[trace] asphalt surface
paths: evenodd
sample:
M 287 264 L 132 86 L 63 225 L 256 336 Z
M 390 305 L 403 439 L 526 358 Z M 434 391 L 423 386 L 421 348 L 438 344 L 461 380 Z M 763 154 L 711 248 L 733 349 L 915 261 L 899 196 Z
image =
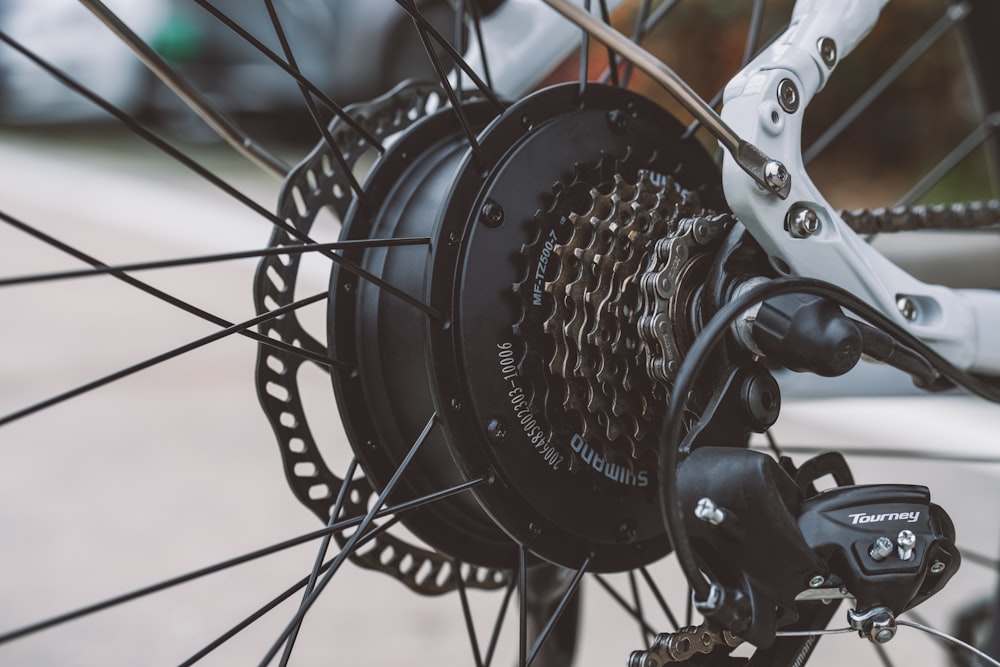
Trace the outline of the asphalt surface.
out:
M 252 382 L 256 351 L 254 343 L 236 337 L 200 349 L 0 428 L 0 633 L 315 529 L 320 525 L 288 492 L 271 432 L 257 404 Z M 0 210 L 111 263 L 262 247 L 270 232 L 267 223 L 167 159 L 119 134 L 5 131 L 0 132 Z M 107 277 L 0 290 L 0 413 L 6 414 L 214 331 L 213 327 Z M 0 665 L 167 665 L 187 658 L 310 570 L 315 548 L 307 545 L 0 646 Z M 473 665 L 458 596 L 418 597 L 384 576 L 348 566 L 331 584 L 302 628 L 291 665 Z M 859 449 L 871 447 L 959 454 L 995 453 L 1000 409 L 962 397 L 907 397 L 787 401 L 775 432 L 780 444 Z M 926 483 L 955 520 L 961 546 L 994 555 L 999 541 L 997 466 L 856 457 L 858 481 Z M 144 273 L 141 278 L 235 322 L 252 316 L 252 261 Z M 644 642 L 636 624 L 594 582 L 586 582 L 581 666 L 619 665 Z M 78 262 L 6 225 L 0 225 L 0 275 L 15 275 L 80 266 Z M 256 664 L 294 611 L 295 597 L 207 658 L 206 664 Z M 967 561 L 937 604 L 927 603 L 926 617 L 943 628 L 956 609 L 972 603 L 996 587 L 996 572 Z M 303 379 L 326 457 L 342 468 L 349 454 L 326 378 L 318 372 Z M 191 150 L 268 208 L 273 206 L 279 185 L 215 146 Z M 816 665 L 880 664 L 868 643 L 846 634 L 821 640 Z M 899 665 L 946 665 L 936 643 L 904 628 L 887 649 Z M 652 568 L 679 611 L 684 607 L 685 589 L 670 558 Z M 481 645 L 485 645 L 501 596 L 473 593 Z M 514 613 L 512 609 L 494 665 L 513 665 Z M 648 593 L 642 601 L 656 630 L 669 629 Z M 322 265 L 303 279 L 303 291 L 324 289 Z M 611 579 L 627 597 L 626 578 Z M 307 318 L 319 327 L 322 307 Z

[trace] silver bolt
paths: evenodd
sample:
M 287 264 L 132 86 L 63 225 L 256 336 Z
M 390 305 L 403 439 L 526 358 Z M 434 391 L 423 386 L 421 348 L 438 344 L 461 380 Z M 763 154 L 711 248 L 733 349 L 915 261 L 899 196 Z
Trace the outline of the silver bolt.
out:
M 894 544 L 888 537 L 882 536 L 875 541 L 868 554 L 875 560 L 880 562 L 893 553 L 894 549 Z
M 902 296 L 897 299 L 896 306 L 905 319 L 912 322 L 916 320 L 918 316 L 918 309 L 916 303 L 908 297 Z
M 875 641 L 880 644 L 885 644 L 893 638 L 895 633 L 889 629 L 881 629 L 875 636 Z
M 906 561 L 913 559 L 913 552 L 916 541 L 916 537 L 914 533 L 908 529 L 904 529 L 897 535 L 898 555 L 901 560 Z
M 940 561 L 936 561 L 931 565 L 930 572 L 933 574 L 939 574 L 945 570 L 946 566 L 944 562 Z
M 821 575 L 815 575 L 809 580 L 808 584 L 810 588 L 817 588 L 823 585 L 825 581 L 825 577 Z
M 835 41 L 828 37 L 823 37 L 818 40 L 817 45 L 818 51 L 824 63 L 828 68 L 832 68 L 835 64 L 837 59 L 837 50 Z
M 779 84 L 777 90 L 777 96 L 779 103 L 783 110 L 790 114 L 796 112 L 799 106 L 799 93 L 794 83 L 789 79 L 783 79 Z
M 816 212 L 807 206 L 797 205 L 791 208 L 786 217 L 788 229 L 792 236 L 796 238 L 806 238 L 817 232 L 820 227 L 820 221 Z
M 764 178 L 769 187 L 776 191 L 784 188 L 788 183 L 790 176 L 786 168 L 782 163 L 775 160 L 770 160 L 764 164 Z
M 725 517 L 724 513 L 716 505 L 710 498 L 705 497 L 699 500 L 694 511 L 696 517 L 701 520 L 709 523 L 713 525 L 718 525 L 724 521 Z

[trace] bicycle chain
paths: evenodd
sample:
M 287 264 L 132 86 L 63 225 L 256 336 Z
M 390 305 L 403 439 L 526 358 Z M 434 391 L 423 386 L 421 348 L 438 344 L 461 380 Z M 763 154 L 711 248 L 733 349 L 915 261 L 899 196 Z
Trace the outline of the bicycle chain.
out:
M 743 640 L 727 630 L 719 631 L 712 628 L 707 622 L 700 625 L 684 627 L 674 632 L 658 634 L 649 649 L 641 651 L 634 651 L 629 658 L 628 667 L 659 667 L 665 664 L 686 662 L 698 654 L 709 654 L 721 645 L 731 649 L 741 645 Z
M 851 229 L 860 234 L 870 234 L 889 233 L 927 229 L 968 229 L 990 227 L 1000 225 L 1000 199 L 976 202 L 947 204 L 940 205 L 847 210 L 840 211 L 841 218 Z
M 324 462 L 308 422 L 302 402 L 298 376 L 306 361 L 297 355 L 265 345 L 258 346 L 256 382 L 260 402 L 276 436 L 286 477 L 296 498 L 326 523 L 345 481 L 332 473 Z M 410 544 L 385 531 L 370 541 L 362 551 L 350 554 L 351 560 L 361 567 L 386 573 L 421 594 L 438 595 L 457 589 L 459 576 L 467 588 L 496 589 L 506 584 L 508 572 L 471 566 L 460 570 L 448 556 Z M 345 216 L 353 198 L 350 185 L 326 142 L 322 140 L 313 152 L 289 174 L 284 185 L 277 214 L 304 234 L 311 233 L 317 213 L 324 207 L 331 207 L 339 220 Z M 371 135 L 380 141 L 403 131 L 438 108 L 444 97 L 436 83 L 406 82 L 381 98 L 347 107 L 346 111 Z M 259 315 L 293 302 L 302 255 L 264 257 L 259 265 L 254 284 L 254 300 Z M 260 333 L 328 357 L 327 346 L 317 340 L 302 325 L 295 311 L 260 324 Z M 338 118 L 330 124 L 330 134 L 347 165 L 351 167 L 372 148 L 357 132 Z M 348 481 L 340 516 L 364 516 L 377 495 L 370 481 L 363 474 Z M 269 242 L 270 248 L 299 243 L 286 232 L 276 228 Z M 342 531 L 334 534 L 342 548 L 349 537 Z

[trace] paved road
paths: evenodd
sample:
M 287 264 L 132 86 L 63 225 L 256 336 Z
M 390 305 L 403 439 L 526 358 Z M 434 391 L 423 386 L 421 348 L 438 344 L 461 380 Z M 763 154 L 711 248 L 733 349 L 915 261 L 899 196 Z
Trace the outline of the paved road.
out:
M 287 492 L 272 437 L 251 388 L 255 345 L 238 338 L 210 346 L 0 429 L 0 628 L 13 627 L 311 530 L 318 524 Z M 257 247 L 267 242 L 268 225 L 191 175 L 119 135 L 55 136 L 4 131 L 0 136 L 0 209 L 111 262 Z M 213 331 L 209 326 L 105 277 L 1 291 L 0 410 L 3 414 Z M 179 662 L 309 570 L 314 551 L 307 546 L 0 647 L 0 665 L 159 665 Z M 304 627 L 292 665 L 472 665 L 457 595 L 430 600 L 406 593 L 394 581 L 352 567 L 333 583 Z M 988 451 L 995 446 L 998 409 L 965 399 L 912 397 L 788 403 L 775 434 L 786 444 L 905 447 L 962 452 Z M 936 499 L 952 511 L 963 545 L 993 554 L 998 543 L 996 467 L 862 460 L 861 481 L 930 482 Z M 250 261 L 193 269 L 151 272 L 147 280 L 234 321 L 252 316 Z M 598 587 L 588 584 L 582 640 L 586 666 L 622 665 L 629 651 L 642 645 L 637 627 Z M 7 226 L 0 226 L 1 273 L 7 275 L 77 266 L 75 262 Z M 212 656 L 209 664 L 254 664 L 293 611 L 287 604 Z M 306 377 L 311 413 L 324 416 L 318 428 L 329 458 L 344 461 L 347 449 L 324 376 Z M 195 151 L 268 207 L 278 186 L 218 150 Z M 994 573 L 967 562 L 948 591 L 949 603 L 926 614 L 939 622 L 959 603 L 996 586 Z M 819 665 L 878 664 L 870 647 L 852 636 L 839 636 L 822 641 Z M 933 642 L 904 632 L 888 648 L 902 664 L 945 664 Z M 483 643 L 500 597 L 472 595 Z M 653 568 L 666 590 L 684 591 L 670 560 Z M 323 289 L 321 269 L 306 287 Z M 509 650 L 495 664 L 514 664 Z M 310 320 L 320 324 L 324 314 L 318 309 Z M 612 578 L 624 593 L 627 582 Z

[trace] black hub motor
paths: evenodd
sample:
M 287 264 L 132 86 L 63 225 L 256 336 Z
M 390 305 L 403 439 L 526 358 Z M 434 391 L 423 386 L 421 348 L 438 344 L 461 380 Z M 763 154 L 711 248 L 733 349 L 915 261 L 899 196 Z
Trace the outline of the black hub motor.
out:
M 432 547 L 470 564 L 503 568 L 516 566 L 519 542 L 539 556 L 566 567 L 578 567 L 589 557 L 592 571 L 619 571 L 653 561 L 670 550 L 657 505 L 656 444 L 669 376 L 652 336 L 640 334 L 654 297 L 642 274 L 667 271 L 668 257 L 656 258 L 655 243 L 665 237 L 682 238 L 684 219 L 723 208 L 717 170 L 706 152 L 660 107 L 620 87 L 561 85 L 529 96 L 495 119 L 486 103 L 467 103 L 465 111 L 478 136 L 473 150 L 450 109 L 425 118 L 396 140 L 366 180 L 367 205 L 356 202 L 344 221 L 342 239 L 429 237 L 430 245 L 346 251 L 344 257 L 430 307 L 422 309 L 338 266 L 332 274 L 329 332 L 331 356 L 350 370 L 332 372 L 337 400 L 350 441 L 369 480 L 381 489 L 390 479 L 418 436 L 430 425 L 428 435 L 392 497 L 403 501 L 484 476 L 490 483 L 405 517 L 407 527 Z M 691 261 L 671 275 L 685 292 L 669 303 L 692 310 L 709 262 Z M 670 353 L 681 353 L 694 325 L 689 315 L 675 317 Z

